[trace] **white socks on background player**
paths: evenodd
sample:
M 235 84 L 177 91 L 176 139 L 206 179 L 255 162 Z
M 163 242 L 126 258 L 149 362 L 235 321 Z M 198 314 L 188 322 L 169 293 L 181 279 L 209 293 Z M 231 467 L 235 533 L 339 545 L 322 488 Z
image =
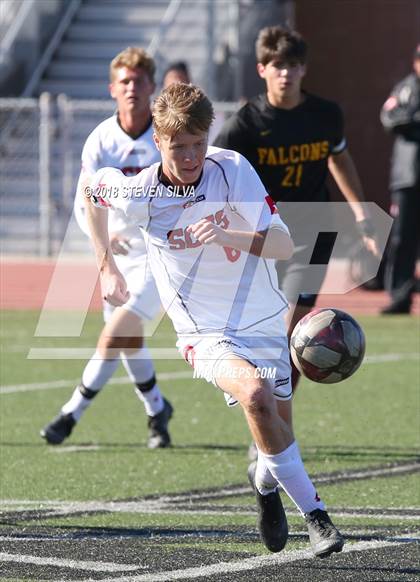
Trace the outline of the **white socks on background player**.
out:
M 139 351 L 127 358 L 124 354 L 121 357 L 122 362 L 131 380 L 136 386 L 135 392 L 144 405 L 147 416 L 154 416 L 163 410 L 164 406 L 163 398 L 158 385 L 156 382 L 154 368 L 150 353 L 147 347 L 143 347 Z
M 85 409 L 89 407 L 95 394 L 99 392 L 104 385 L 108 382 L 116 370 L 119 364 L 119 359 L 103 360 L 97 351 L 87 363 L 82 375 L 82 386 L 87 388 L 92 394 L 89 399 L 80 392 L 80 385 L 76 387 L 70 400 L 62 407 L 61 411 L 64 415 L 71 413 L 74 419 L 78 421 L 82 415 Z
M 295 504 L 301 513 L 308 513 L 316 509 L 326 509 L 323 503 L 320 499 L 313 484 L 308 475 L 304 467 L 297 442 L 295 440 L 289 447 L 280 453 L 275 455 L 271 455 L 263 453 L 259 450 L 258 455 L 257 467 L 255 479 L 257 488 L 263 495 L 275 490 L 278 482 L 283 489 Z
M 61 410 L 63 414 L 71 413 L 75 420 L 78 421 L 86 408 L 90 405 L 94 396 L 98 393 L 114 374 L 120 362 L 120 359 L 102 359 L 98 352 L 95 352 L 94 356 L 90 359 L 85 368 L 82 377 L 82 387 L 76 387 L 70 400 L 63 406 Z M 144 404 L 147 415 L 152 416 L 157 414 L 162 410 L 164 405 L 162 396 L 158 386 L 152 379 L 154 379 L 154 369 L 148 349 L 144 347 L 127 359 L 123 355 L 121 359 L 131 380 L 140 387 L 144 384 L 150 383 L 153 385 L 146 391 L 141 391 L 137 385 L 135 391 L 139 398 Z M 81 391 L 84 387 L 87 389 L 86 392 L 90 397 L 86 397 Z

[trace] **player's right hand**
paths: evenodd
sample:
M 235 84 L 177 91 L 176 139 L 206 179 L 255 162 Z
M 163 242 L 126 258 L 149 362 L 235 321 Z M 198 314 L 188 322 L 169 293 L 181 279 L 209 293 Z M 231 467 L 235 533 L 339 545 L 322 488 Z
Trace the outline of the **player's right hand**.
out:
M 103 300 L 106 301 L 112 305 L 117 307 L 126 303 L 130 296 L 124 277 L 119 272 L 117 273 L 103 271 L 101 274 L 101 287 Z
M 113 255 L 127 255 L 131 247 L 129 239 L 120 236 L 116 234 L 112 235 L 110 233 L 110 245 Z

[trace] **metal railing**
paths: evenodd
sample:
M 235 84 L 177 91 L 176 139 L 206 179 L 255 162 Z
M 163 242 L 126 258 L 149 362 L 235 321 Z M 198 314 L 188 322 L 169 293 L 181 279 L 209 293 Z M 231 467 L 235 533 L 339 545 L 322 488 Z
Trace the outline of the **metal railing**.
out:
M 170 25 L 174 22 L 180 8 L 182 4 L 183 0 L 171 0 L 161 20 L 158 30 L 152 38 L 147 48 L 148 54 L 154 58 L 158 56 L 158 51 L 161 44 Z
M 51 61 L 54 54 L 60 44 L 63 37 L 81 4 L 81 0 L 70 0 L 67 9 L 54 34 L 47 46 L 40 60 L 22 94 L 22 97 L 26 97 L 31 96 L 38 85 L 43 75 Z
M 35 0 L 26 0 L 24 3 L 23 0 L 10 0 L 7 2 L 0 2 L 0 64 L 7 60 L 8 54 L 22 27 L 33 8 Z

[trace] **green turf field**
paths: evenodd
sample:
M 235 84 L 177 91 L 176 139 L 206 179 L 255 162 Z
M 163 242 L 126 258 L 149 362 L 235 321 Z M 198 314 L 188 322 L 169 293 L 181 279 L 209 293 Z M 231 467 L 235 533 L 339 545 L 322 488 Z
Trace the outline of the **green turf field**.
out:
M 246 481 L 248 434 L 240 409 L 227 409 L 220 393 L 204 381 L 192 380 L 191 369 L 180 359 L 156 360 L 157 373 L 164 373 L 161 388 L 174 405 L 175 414 L 170 427 L 174 446 L 169 450 L 150 451 L 145 446 L 147 432 L 144 412 L 129 382 L 114 383 L 103 390 L 64 445 L 56 447 L 47 446 L 39 435 L 40 428 L 52 419 L 72 392 L 84 365 L 84 360 L 26 360 L 29 347 L 94 347 L 101 322 L 99 314 L 89 314 L 81 339 L 33 338 L 37 312 L 7 312 L 2 315 L 0 464 L 2 524 L 7 529 L 18 531 L 33 527 L 62 532 L 95 528 L 116 528 L 121 532 L 135 528 L 148 528 L 157 535 L 167 530 L 209 531 L 222 530 L 235 534 L 221 545 L 213 539 L 199 538 L 203 550 L 242 552 L 246 557 L 267 553 L 256 537 L 254 501 Z M 354 532 L 379 532 L 385 527 L 399 535 L 412 534 L 420 508 L 419 482 L 415 464 L 419 445 L 419 322 L 413 317 L 382 318 L 367 316 L 358 318 L 367 336 L 367 359 L 355 376 L 340 384 L 323 386 L 303 380 L 295 398 L 295 429 L 309 473 L 315 478 L 320 493 L 337 517 L 335 521 L 351 539 Z M 304 523 L 286 498 L 292 535 L 287 549 L 307 547 Z M 175 341 L 169 322 L 165 321 L 148 345 L 159 347 L 173 347 Z M 185 551 L 195 543 L 194 539 L 171 539 L 165 546 L 165 552 L 175 551 L 180 543 Z M 121 367 L 116 375 L 122 378 L 125 370 Z M 111 501 L 122 503 L 117 508 Z

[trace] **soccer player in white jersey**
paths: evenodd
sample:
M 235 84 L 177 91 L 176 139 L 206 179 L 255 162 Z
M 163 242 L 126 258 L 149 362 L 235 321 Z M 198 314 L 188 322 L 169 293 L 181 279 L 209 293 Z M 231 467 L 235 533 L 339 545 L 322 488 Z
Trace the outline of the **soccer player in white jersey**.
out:
M 137 225 L 121 211 L 117 209 L 109 214 L 109 226 L 111 248 L 119 268 L 127 280 L 131 295 L 130 300 L 122 307 L 114 307 L 104 301 L 104 319 L 106 323 L 99 338 L 96 352 L 85 367 L 80 384 L 76 387 L 70 400 L 65 403 L 57 417 L 40 432 L 49 444 L 60 444 L 67 437 L 93 399 L 113 375 L 121 360 L 134 384 L 136 393 L 143 402 L 148 416 L 149 437 L 148 448 L 163 448 L 171 444 L 167 426 L 172 413 L 172 406 L 162 395 L 156 380 L 153 363 L 143 341 L 142 320 L 153 319 L 160 309 L 160 300 L 148 263 L 144 239 Z M 101 167 L 110 166 L 118 168 L 126 175 L 135 175 L 160 159 L 160 155 L 154 143 L 150 103 L 150 99 L 155 87 L 154 80 L 155 66 L 153 61 L 144 50 L 130 47 L 116 56 L 110 64 L 110 94 L 117 102 L 117 114 L 100 123 L 87 138 L 82 154 L 82 170 L 79 184 L 83 182 L 85 175 L 92 175 Z M 79 187 L 75 202 L 75 214 L 79 225 L 84 232 L 89 235 L 84 209 L 84 197 Z
M 192 85 L 180 84 L 170 86 L 160 94 L 153 107 L 154 138 L 162 158 L 162 163 L 154 165 L 132 178 L 124 177 L 119 170 L 107 168 L 98 171 L 91 182 L 85 185 L 85 193 L 94 202 L 85 204 L 100 271 L 103 296 L 114 305 L 121 305 L 130 298 L 126 283 L 115 262 L 108 239 L 106 206 L 117 207 L 136 220 L 144 232 L 152 269 L 162 302 L 172 320 L 178 336 L 178 348 L 199 376 L 206 378 L 240 404 L 259 451 L 257 468 L 249 477 L 255 491 L 259 512 L 259 528 L 262 539 L 268 549 L 275 552 L 283 549 L 288 537 L 287 521 L 278 490 L 279 484 L 298 507 L 307 524 L 313 551 L 320 558 L 342 550 L 344 539 L 332 523 L 304 467 L 292 428 L 290 367 L 285 326 L 281 316 L 287 309 L 285 298 L 277 288 L 274 260 L 287 260 L 292 255 L 293 245 L 287 227 L 282 221 L 256 173 L 247 160 L 233 151 L 207 147 L 208 130 L 214 116 L 211 103 L 199 88 Z M 262 370 L 275 369 L 274 377 L 264 380 Z

